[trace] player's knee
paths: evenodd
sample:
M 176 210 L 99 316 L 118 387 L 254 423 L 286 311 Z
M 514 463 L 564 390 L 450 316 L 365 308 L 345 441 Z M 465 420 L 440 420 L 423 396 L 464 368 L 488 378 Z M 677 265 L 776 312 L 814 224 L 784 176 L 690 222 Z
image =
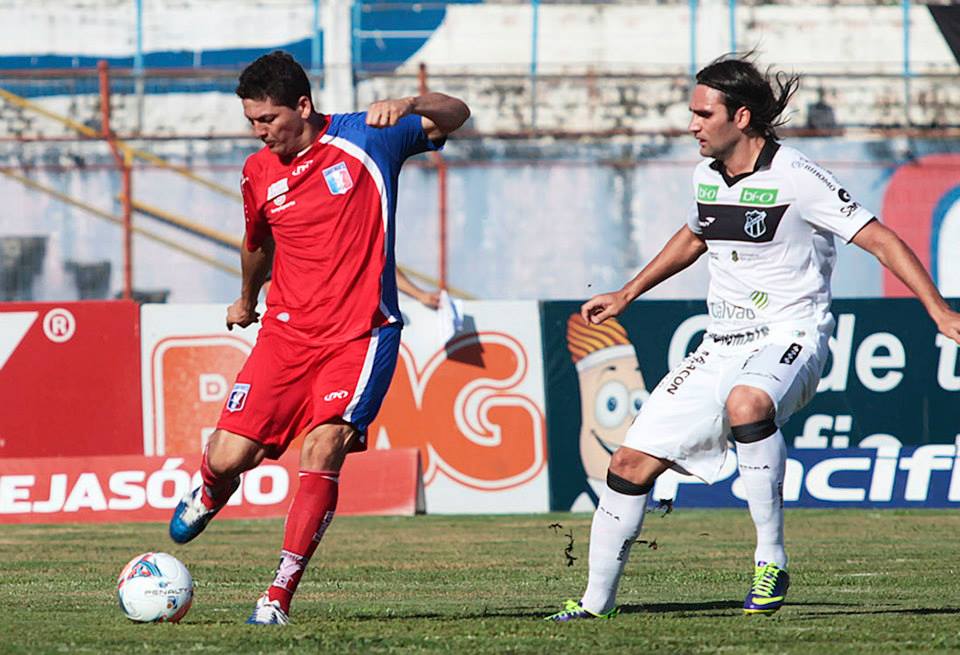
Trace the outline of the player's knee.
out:
M 255 467 L 262 459 L 264 454 L 262 449 L 252 441 L 239 436 L 217 431 L 211 437 L 204 452 L 206 466 L 216 477 L 233 477 Z
M 725 405 L 730 424 L 734 426 L 761 421 L 774 418 L 775 411 L 772 401 L 766 392 L 756 388 L 742 385 L 734 387 L 728 396 Z
M 778 429 L 773 419 L 764 419 L 759 421 L 741 424 L 732 426 L 731 430 L 734 440 L 738 443 L 753 443 L 764 439 L 774 434 Z
M 651 486 L 662 470 L 657 459 L 643 452 L 627 448 L 620 448 L 612 455 L 608 471 L 608 485 L 610 480 L 610 473 L 616 478 L 641 487 Z
M 304 440 L 301 450 L 301 462 L 304 466 L 317 470 L 339 470 L 345 457 L 351 450 L 359 437 L 359 432 L 349 424 L 326 424 L 311 431 Z

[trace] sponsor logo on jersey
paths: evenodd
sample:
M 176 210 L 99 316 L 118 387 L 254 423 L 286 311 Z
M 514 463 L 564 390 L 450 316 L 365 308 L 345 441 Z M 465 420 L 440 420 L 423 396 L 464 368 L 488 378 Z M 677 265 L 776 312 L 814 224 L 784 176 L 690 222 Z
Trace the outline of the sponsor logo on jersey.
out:
M 838 189 L 838 195 L 841 201 L 845 203 L 851 202 L 852 198 L 849 193 L 843 188 Z
M 286 177 L 273 183 L 268 187 L 266 200 L 271 200 L 280 195 L 288 192 L 289 190 L 288 180 Z
M 849 203 L 851 204 L 846 205 L 840 209 L 840 213 L 846 218 L 850 218 L 860 207 L 859 203 L 855 202 Z
M 716 217 L 710 216 L 706 216 L 698 219 L 698 225 L 702 230 L 707 228 L 716 221 Z
M 327 402 L 346 398 L 350 394 L 345 390 L 340 390 L 334 391 L 327 394 L 322 399 Z
M 242 383 L 236 383 L 230 393 L 226 406 L 227 410 L 231 412 L 236 412 L 242 410 L 245 405 L 245 401 L 248 395 L 250 388 L 250 384 Z
M 778 194 L 778 189 L 748 188 L 744 188 L 741 193 L 740 198 L 740 202 L 744 204 L 768 206 L 773 205 L 776 201 Z
M 750 294 L 750 298 L 753 303 L 756 307 L 760 309 L 764 309 L 769 303 L 769 295 L 765 292 L 755 290 Z
M 767 212 L 760 210 L 751 210 L 744 213 L 745 220 L 744 225 L 744 230 L 748 236 L 757 239 L 766 233 L 767 229 L 765 221 L 767 216 Z
M 802 346 L 797 343 L 792 343 L 784 352 L 779 361 L 782 364 L 790 365 L 794 362 L 802 350 Z
M 292 171 L 291 175 L 296 177 L 307 171 L 314 161 L 312 160 L 307 160 L 300 164 Z
M 791 164 L 795 168 L 807 171 L 823 183 L 826 187 L 832 191 L 837 191 L 839 186 L 829 173 L 825 171 L 812 162 L 806 159 L 798 159 Z
M 733 346 L 744 345 L 763 338 L 769 335 L 769 327 L 765 326 L 761 326 L 744 332 L 721 334 L 708 333 L 705 337 L 710 339 L 715 343 L 727 346 Z
M 724 301 L 709 303 L 709 310 L 712 317 L 718 319 L 736 319 L 740 320 L 756 318 L 756 312 L 750 308 L 738 306 Z
M 661 382 L 659 386 L 665 386 L 667 393 L 674 395 L 687 378 L 700 366 L 704 365 L 709 352 L 705 351 L 701 354 L 694 353 L 688 356 L 683 365 L 672 377 L 668 374 Z
M 702 201 L 711 202 L 716 201 L 718 193 L 718 185 L 710 185 L 699 183 L 697 191 L 697 200 Z
M 347 193 L 353 186 L 353 181 L 345 163 L 341 161 L 327 168 L 323 169 L 323 174 L 330 192 L 335 195 L 341 195 Z

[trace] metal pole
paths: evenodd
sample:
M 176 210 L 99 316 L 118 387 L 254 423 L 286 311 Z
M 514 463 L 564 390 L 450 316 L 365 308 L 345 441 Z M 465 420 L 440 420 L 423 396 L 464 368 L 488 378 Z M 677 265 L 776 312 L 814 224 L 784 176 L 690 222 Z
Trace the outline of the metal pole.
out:
M 100 60 L 97 65 L 98 71 L 101 108 L 101 135 L 107 142 L 117 165 L 120 170 L 122 179 L 123 229 L 123 299 L 132 300 L 132 205 L 131 201 L 132 175 L 132 154 L 128 149 L 121 154 L 110 126 L 110 94 L 109 65 L 106 60 Z
M 729 26 L 730 46 L 729 51 L 732 53 L 737 51 L 736 28 L 736 8 L 737 0 L 729 0 Z
M 531 55 L 530 75 L 531 81 L 531 130 L 537 130 L 537 97 L 538 53 L 539 21 L 539 12 L 540 0 L 531 0 L 532 14 Z
M 910 0 L 902 0 L 903 22 L 903 78 L 904 110 L 905 126 L 909 127 L 911 123 L 911 78 L 912 74 L 910 60 L 910 11 L 911 5 Z
M 697 70 L 697 24 L 698 0 L 689 0 L 689 9 L 690 13 L 689 26 L 689 74 L 692 86 Z
M 437 170 L 438 176 L 438 205 L 439 259 L 438 284 L 440 289 L 447 289 L 447 166 L 441 153 L 435 151 L 431 153 L 431 158 Z M 426 63 L 420 62 L 418 78 L 419 86 L 419 92 L 422 96 L 428 92 Z
M 353 55 L 352 60 L 351 72 L 354 86 L 356 85 L 358 74 L 361 68 L 362 60 L 362 44 L 361 39 L 358 35 L 362 28 L 362 5 L 361 0 L 354 0 L 353 9 L 353 16 L 351 34 L 351 42 Z
M 134 73 L 139 76 L 143 74 L 143 0 L 136 0 L 136 49 L 134 59 Z
M 320 21 L 320 0 L 313 0 L 313 24 L 311 48 L 311 73 L 319 76 L 321 67 L 321 49 L 320 36 L 321 32 Z
M 136 0 L 136 50 L 134 58 L 134 68 L 136 103 L 136 124 L 135 133 L 140 134 L 143 128 L 144 100 L 144 66 L 143 43 L 143 0 Z

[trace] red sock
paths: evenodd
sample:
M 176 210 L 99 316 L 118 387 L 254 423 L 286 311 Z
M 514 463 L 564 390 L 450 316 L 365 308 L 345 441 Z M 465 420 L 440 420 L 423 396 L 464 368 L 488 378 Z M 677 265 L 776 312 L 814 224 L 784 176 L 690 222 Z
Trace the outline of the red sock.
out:
M 283 610 L 288 613 L 291 601 L 306 566 L 333 518 L 338 498 L 338 471 L 309 471 L 301 470 L 299 488 L 288 511 L 285 526 L 285 533 L 281 557 L 274 580 L 267 592 L 270 600 L 278 600 Z
M 213 509 L 223 504 L 229 500 L 227 493 L 231 488 L 231 484 L 234 478 L 219 476 L 212 471 L 209 466 L 206 447 L 204 451 L 201 464 L 201 476 L 203 483 L 201 486 L 201 499 L 204 505 L 208 509 Z

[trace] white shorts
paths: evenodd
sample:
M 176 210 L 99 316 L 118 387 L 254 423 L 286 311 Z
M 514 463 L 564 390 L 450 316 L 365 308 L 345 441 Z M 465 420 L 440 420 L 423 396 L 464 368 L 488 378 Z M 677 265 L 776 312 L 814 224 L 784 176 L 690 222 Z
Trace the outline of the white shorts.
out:
M 800 340 L 781 335 L 777 336 L 749 333 L 756 337 L 746 343 L 737 338 L 733 346 L 706 335 L 700 347 L 663 378 L 643 406 L 626 435 L 623 445 L 672 462 L 679 472 L 694 475 L 710 485 L 718 478 L 727 454 L 730 430 L 724 403 L 734 386 L 743 385 L 759 388 L 769 395 L 776 409 L 775 421 L 779 428 L 791 415 L 808 403 L 815 393 L 829 352 L 827 335 Z

